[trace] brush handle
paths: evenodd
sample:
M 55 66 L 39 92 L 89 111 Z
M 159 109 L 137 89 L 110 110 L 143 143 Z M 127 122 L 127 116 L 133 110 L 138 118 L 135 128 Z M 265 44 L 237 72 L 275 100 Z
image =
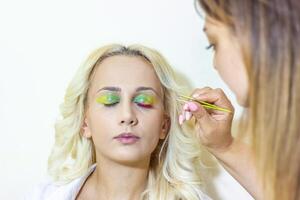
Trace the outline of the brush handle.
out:
M 227 110 L 229 109 L 219 107 L 215 105 L 208 103 L 204 101 L 201 101 L 185 95 L 179 95 L 180 98 L 185 98 L 183 99 L 194 101 L 200 104 L 205 108 L 217 110 L 230 113 L 233 111 Z

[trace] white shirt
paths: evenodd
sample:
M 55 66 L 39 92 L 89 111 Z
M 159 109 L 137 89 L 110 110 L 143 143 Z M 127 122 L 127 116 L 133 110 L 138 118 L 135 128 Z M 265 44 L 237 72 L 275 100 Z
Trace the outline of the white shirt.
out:
M 58 185 L 56 184 L 52 181 L 47 181 L 38 185 L 38 186 L 34 188 L 32 192 L 27 195 L 24 199 L 25 200 L 75 200 L 75 199 L 86 180 L 95 169 L 96 168 L 96 164 L 95 164 L 90 167 L 90 168 L 87 173 L 83 176 L 78 178 L 67 184 L 63 185 Z
M 78 178 L 67 184 L 63 185 L 58 185 L 56 184 L 52 181 L 47 181 L 38 185 L 38 186 L 34 188 L 32 192 L 23 199 L 26 200 L 75 200 L 80 190 L 87 179 L 93 172 L 96 168 L 96 164 L 95 164 L 90 167 L 90 168 L 87 173 L 83 176 Z M 206 195 L 207 194 L 201 193 L 200 195 L 202 200 L 211 200 L 211 198 Z

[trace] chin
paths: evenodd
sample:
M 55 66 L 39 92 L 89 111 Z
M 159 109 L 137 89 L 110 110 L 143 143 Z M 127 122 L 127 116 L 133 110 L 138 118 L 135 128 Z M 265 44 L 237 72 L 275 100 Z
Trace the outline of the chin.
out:
M 116 154 L 114 155 L 112 155 L 111 159 L 118 163 L 126 165 L 135 165 L 144 161 L 148 160 L 150 156 L 146 155 L 141 155 L 139 151 L 138 153 L 131 152 L 127 151 L 129 152 L 122 151 L 124 152 L 116 152 Z
M 247 98 L 241 98 L 237 97 L 237 103 L 241 106 L 247 108 L 249 105 Z
M 148 166 L 149 164 L 148 160 L 146 159 L 141 159 L 143 160 L 137 159 L 117 159 L 119 160 L 114 160 L 116 164 L 117 162 L 120 165 L 133 167 L 142 166 Z

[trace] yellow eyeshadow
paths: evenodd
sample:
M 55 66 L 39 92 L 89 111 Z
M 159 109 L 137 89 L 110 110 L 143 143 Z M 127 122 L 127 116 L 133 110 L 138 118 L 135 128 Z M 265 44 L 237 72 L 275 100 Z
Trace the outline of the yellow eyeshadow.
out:
M 120 97 L 118 95 L 114 94 L 104 94 L 106 95 L 102 95 L 96 98 L 96 102 L 99 103 L 106 105 L 114 104 L 119 102 L 120 101 Z

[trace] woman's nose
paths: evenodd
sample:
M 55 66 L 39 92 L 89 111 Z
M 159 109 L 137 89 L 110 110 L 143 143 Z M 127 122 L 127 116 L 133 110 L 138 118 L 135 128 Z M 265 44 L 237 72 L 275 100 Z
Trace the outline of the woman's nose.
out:
M 123 120 L 122 119 L 121 124 L 129 125 L 132 125 L 133 126 L 137 124 L 137 120 L 133 119 L 131 120 Z
M 133 109 L 131 104 L 122 105 L 122 109 L 120 113 L 120 124 L 123 125 L 128 125 L 133 126 L 137 124 L 138 122 L 138 120 Z

